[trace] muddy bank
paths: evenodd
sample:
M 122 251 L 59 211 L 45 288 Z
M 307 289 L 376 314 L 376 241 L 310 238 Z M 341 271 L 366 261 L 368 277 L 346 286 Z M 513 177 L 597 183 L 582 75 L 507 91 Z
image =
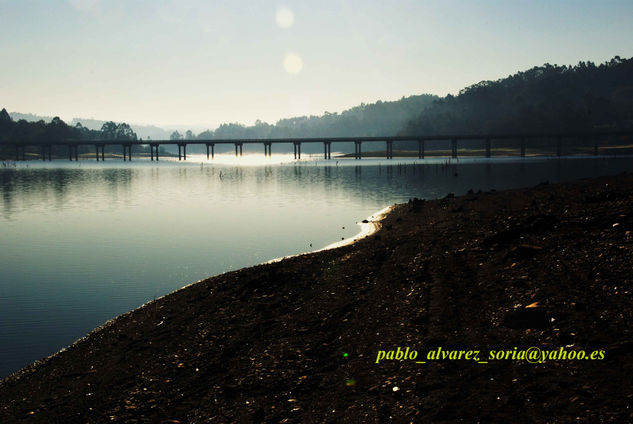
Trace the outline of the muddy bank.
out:
M 631 335 L 633 260 L 633 176 L 625 175 L 503 192 L 475 193 L 461 197 L 397 205 L 384 220 L 380 231 L 352 245 L 291 258 L 213 277 L 181 290 L 116 319 L 63 352 L 27 368 L 0 382 L 0 422 L 183 422 L 457 422 L 627 422 L 633 419 L 633 339 Z M 518 359 L 484 361 L 491 350 L 513 350 L 519 352 L 535 346 L 544 351 L 602 352 L 603 359 L 530 361 Z M 479 351 L 479 360 L 427 359 L 439 346 L 445 351 Z M 419 352 L 416 360 L 376 360 L 379 352 L 400 348 Z

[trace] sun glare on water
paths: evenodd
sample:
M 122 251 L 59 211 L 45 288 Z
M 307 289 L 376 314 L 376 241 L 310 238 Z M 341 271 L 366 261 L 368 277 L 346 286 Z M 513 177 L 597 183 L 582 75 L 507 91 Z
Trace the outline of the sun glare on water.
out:
M 293 154 L 283 153 L 279 153 L 275 154 L 274 151 L 272 157 L 267 157 L 262 154 L 254 153 L 244 153 L 242 157 L 237 157 L 233 154 L 216 154 L 214 158 L 207 161 L 206 154 L 197 154 L 187 155 L 187 163 L 202 163 L 207 164 L 251 166 L 280 165 L 278 164 L 295 162 Z M 302 161 L 304 161 L 304 156 L 307 161 L 310 155 L 302 155 Z M 171 158 L 168 160 L 178 162 L 177 158 Z

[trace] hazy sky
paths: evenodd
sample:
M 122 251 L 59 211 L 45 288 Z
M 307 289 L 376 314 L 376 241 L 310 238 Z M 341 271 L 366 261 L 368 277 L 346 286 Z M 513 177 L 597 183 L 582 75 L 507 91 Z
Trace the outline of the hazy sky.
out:
M 164 125 L 178 124 L 212 128 L 223 122 L 253 123 L 257 119 L 274 123 L 278 118 L 338 111 L 360 104 L 424 93 L 444 95 L 485 79 L 494 80 L 539 64 L 575 64 L 581 60 L 602 62 L 616 56 L 633 57 L 633 1 L 493 0 L 452 1 L 438 0 L 287 1 L 151 0 L 0 0 L 0 106 L 15 111 L 70 118 L 79 117 Z

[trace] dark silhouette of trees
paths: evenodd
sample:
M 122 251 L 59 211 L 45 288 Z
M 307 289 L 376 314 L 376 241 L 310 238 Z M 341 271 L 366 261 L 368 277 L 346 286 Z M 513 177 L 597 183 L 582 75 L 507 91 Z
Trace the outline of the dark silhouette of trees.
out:
M 622 59 L 617 56 L 610 61 L 598 66 L 591 62 L 581 62 L 575 66 L 560 66 L 548 64 L 517 73 L 506 78 L 495 81 L 483 81 L 461 90 L 458 96 L 449 95 L 434 102 L 419 113 L 418 117 L 407 124 L 401 134 L 501 133 L 506 132 L 552 132 L 617 129 L 633 129 L 633 59 Z
M 127 123 L 121 123 L 117 125 L 115 133 L 115 140 L 124 140 L 133 141 L 137 140 L 136 134 Z
M 117 129 L 117 124 L 111 121 L 107 121 L 109 122 L 104 123 L 101 128 L 101 133 L 104 140 L 114 140 L 116 135 Z
M 8 113 L 4 107 L 0 112 L 0 142 L 7 141 L 11 130 L 13 125 L 13 121 Z
M 128 124 L 124 123 L 117 124 L 113 122 L 106 122 L 100 130 L 91 130 L 78 123 L 71 127 L 58 117 L 54 117 L 48 124 L 42 120 L 35 122 L 29 122 L 23 119 L 15 123 L 3 108 L 0 113 L 0 149 L 7 149 L 1 143 L 19 143 L 32 144 L 52 142 L 69 142 L 81 140 L 106 140 L 111 141 L 115 140 L 128 141 L 137 140 L 137 135 Z M 88 147 L 81 146 L 80 151 L 88 151 Z M 29 146 L 29 150 L 38 151 L 35 146 Z M 135 150 L 140 151 L 138 145 Z M 105 150 L 112 151 L 112 147 Z

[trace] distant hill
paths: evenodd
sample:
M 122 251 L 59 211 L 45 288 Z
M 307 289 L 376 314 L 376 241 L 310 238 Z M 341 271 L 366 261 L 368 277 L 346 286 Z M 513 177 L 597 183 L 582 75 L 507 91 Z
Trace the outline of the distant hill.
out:
M 422 111 L 402 129 L 401 134 L 493 133 L 498 132 L 526 132 L 580 130 L 633 129 L 633 59 L 622 59 L 617 56 L 610 61 L 597 66 L 591 62 L 581 62 L 575 66 L 562 66 L 545 64 L 496 81 L 483 81 L 461 90 L 458 96 L 449 96 L 436 100 Z
M 214 130 L 209 129 L 197 135 L 189 131 L 189 138 L 210 139 L 229 138 L 275 138 L 298 137 L 341 136 L 382 136 L 395 134 L 422 110 L 439 98 L 433 95 L 424 94 L 405 97 L 395 101 L 380 101 L 370 104 L 362 104 L 339 113 L 326 112 L 320 116 L 305 116 L 283 119 L 274 124 L 258 121 L 250 127 L 239 123 L 224 123 Z M 151 125 L 129 124 L 133 131 L 142 139 L 170 139 L 174 130 Z M 78 122 L 85 128 L 93 130 L 100 130 L 106 121 L 83 118 L 74 118 L 68 125 L 75 126 Z M 48 123 L 54 118 L 26 113 L 11 112 L 10 116 L 15 121 L 22 119 L 32 122 L 43 120 Z
M 205 131 L 199 134 L 198 138 L 208 139 L 215 138 L 281 138 L 304 137 L 345 136 L 381 136 L 394 135 L 408 122 L 413 119 L 426 107 L 431 105 L 438 97 L 434 95 L 424 94 L 401 98 L 395 101 L 380 101 L 370 104 L 362 104 L 339 113 L 326 112 L 320 116 L 303 116 L 279 120 L 275 125 L 259 121 L 250 127 L 238 123 L 222 124 L 217 129 Z
M 16 122 L 20 120 L 24 120 L 30 122 L 36 122 L 42 120 L 47 123 L 51 121 L 55 117 L 49 116 L 42 116 L 29 113 L 10 112 L 9 114 L 12 120 Z
M 206 130 L 193 138 L 204 139 L 267 138 L 272 138 L 358 136 L 385 136 L 397 134 L 409 121 L 413 119 L 425 108 L 431 105 L 439 96 L 424 94 L 406 97 L 393 101 L 380 101 L 370 104 L 363 104 L 338 113 L 325 112 L 322 116 L 304 116 L 278 120 L 276 124 L 270 124 L 258 121 L 253 126 L 247 126 L 237 123 L 223 124 L 214 130 Z M 334 146 L 335 151 L 341 151 L 347 153 L 353 151 L 353 146 L 348 143 Z M 313 153 L 321 151 L 322 145 L 306 145 L 303 150 L 307 153 Z M 384 149 L 384 143 L 370 143 L 365 147 L 370 150 Z M 292 145 L 275 146 L 278 151 L 292 151 Z M 229 150 L 230 146 L 220 147 L 220 151 Z

